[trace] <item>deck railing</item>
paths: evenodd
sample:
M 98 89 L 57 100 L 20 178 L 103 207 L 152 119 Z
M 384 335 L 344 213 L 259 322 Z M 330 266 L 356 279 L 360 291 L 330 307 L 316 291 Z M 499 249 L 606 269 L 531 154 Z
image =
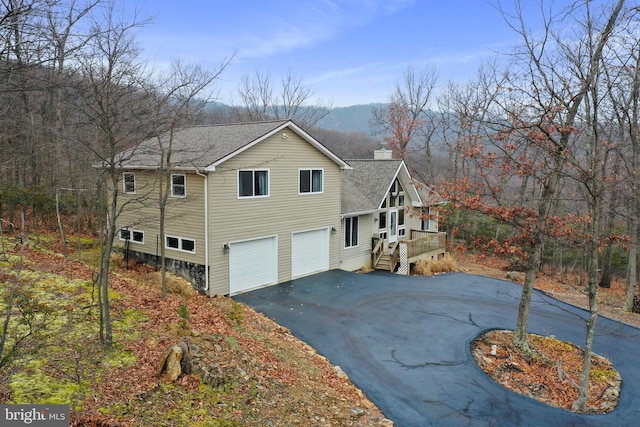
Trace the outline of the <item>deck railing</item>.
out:
M 418 230 L 411 230 L 410 235 L 410 240 L 404 241 L 407 245 L 408 257 L 410 259 L 425 253 L 434 251 L 446 248 L 446 233 L 440 232 L 435 233 Z
M 446 233 L 442 232 L 437 233 L 418 230 L 411 230 L 409 236 L 410 240 L 401 240 L 401 243 L 406 244 L 407 248 L 407 256 L 409 260 L 429 252 L 440 251 L 444 253 L 446 245 Z M 399 241 L 392 246 L 385 249 L 384 240 L 374 236 L 372 244 L 373 248 L 372 253 L 372 262 L 374 267 L 378 268 L 381 258 L 387 253 L 389 258 L 389 267 L 391 271 L 394 271 L 400 261 Z M 386 262 L 380 264 L 385 265 L 386 270 Z

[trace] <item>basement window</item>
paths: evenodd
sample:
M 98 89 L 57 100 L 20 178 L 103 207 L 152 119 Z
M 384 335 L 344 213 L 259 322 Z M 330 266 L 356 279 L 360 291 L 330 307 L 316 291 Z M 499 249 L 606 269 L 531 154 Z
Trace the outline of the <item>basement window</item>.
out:
M 170 236 L 165 236 L 165 246 L 167 249 L 171 249 L 184 252 L 192 253 L 196 253 L 195 244 L 195 240 L 180 237 Z
M 132 242 L 144 244 L 144 232 L 142 231 L 135 230 L 124 228 L 120 230 L 119 236 L 120 240 L 126 241 L 128 240 Z

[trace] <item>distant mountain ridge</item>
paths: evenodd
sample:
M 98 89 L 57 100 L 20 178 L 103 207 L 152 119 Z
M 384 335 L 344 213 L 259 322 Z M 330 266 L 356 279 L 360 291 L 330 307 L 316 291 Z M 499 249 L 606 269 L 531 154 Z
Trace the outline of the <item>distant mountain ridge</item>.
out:
M 372 103 L 370 104 L 363 104 L 344 107 L 338 107 L 332 108 L 326 116 L 318 122 L 318 127 L 328 130 L 343 132 L 361 132 L 371 136 L 372 132 L 371 119 L 375 109 L 385 107 L 385 103 Z M 234 107 L 218 102 L 210 102 L 206 108 L 219 110 L 227 112 Z
M 386 106 L 386 104 L 380 103 L 374 103 L 372 104 L 363 104 L 344 107 L 340 107 L 332 108 L 330 112 L 318 123 L 318 126 L 328 130 L 332 130 L 344 132 L 363 132 L 370 135 L 372 132 L 371 120 L 373 115 L 373 111 Z

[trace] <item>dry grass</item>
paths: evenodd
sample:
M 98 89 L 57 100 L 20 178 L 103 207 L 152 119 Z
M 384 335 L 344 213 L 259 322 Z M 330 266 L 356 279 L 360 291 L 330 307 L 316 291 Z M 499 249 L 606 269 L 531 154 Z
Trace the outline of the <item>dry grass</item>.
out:
M 443 273 L 447 273 L 451 272 L 458 271 L 458 266 L 456 261 L 451 255 L 447 253 L 444 257 L 439 259 L 425 260 L 421 260 L 417 262 L 414 268 L 413 273 L 417 275 L 423 275 L 425 276 Z

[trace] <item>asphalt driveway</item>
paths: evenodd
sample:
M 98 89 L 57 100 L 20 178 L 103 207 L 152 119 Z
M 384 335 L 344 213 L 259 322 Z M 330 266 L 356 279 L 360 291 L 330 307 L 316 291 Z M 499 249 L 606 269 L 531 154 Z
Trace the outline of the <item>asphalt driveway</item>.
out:
M 595 352 L 610 359 L 621 374 L 623 381 L 620 401 L 616 409 L 607 415 L 579 415 L 553 408 L 510 391 L 495 383 L 478 368 L 470 352 L 470 343 L 485 330 L 496 328 L 514 329 L 521 286 L 510 282 L 459 273 L 454 273 L 432 277 L 402 276 L 379 272 L 360 274 L 334 270 L 233 297 L 284 326 L 346 372 L 354 383 L 399 427 L 420 426 L 636 426 L 640 424 L 640 330 L 599 316 L 594 345 Z M 586 312 L 548 297 L 541 293 L 534 293 L 530 321 L 530 332 L 549 335 L 583 346 L 584 342 Z

